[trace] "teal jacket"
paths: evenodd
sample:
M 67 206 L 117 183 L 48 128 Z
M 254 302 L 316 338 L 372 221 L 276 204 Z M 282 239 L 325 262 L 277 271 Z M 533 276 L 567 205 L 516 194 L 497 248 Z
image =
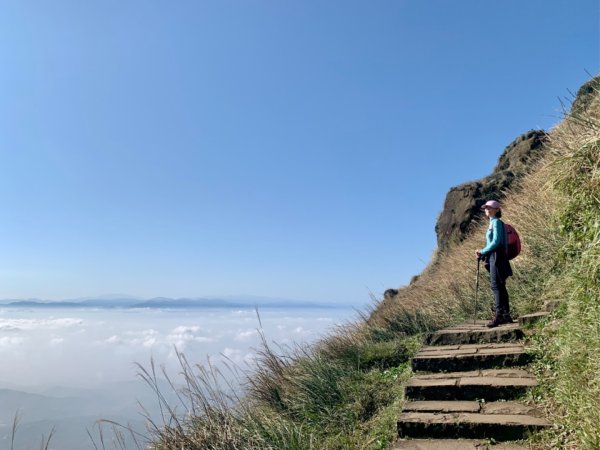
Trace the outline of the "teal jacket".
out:
M 490 224 L 486 234 L 486 246 L 479 252 L 484 256 L 488 255 L 494 251 L 501 246 L 506 246 L 506 239 L 505 234 L 504 223 L 499 219 L 493 216 L 490 220 Z

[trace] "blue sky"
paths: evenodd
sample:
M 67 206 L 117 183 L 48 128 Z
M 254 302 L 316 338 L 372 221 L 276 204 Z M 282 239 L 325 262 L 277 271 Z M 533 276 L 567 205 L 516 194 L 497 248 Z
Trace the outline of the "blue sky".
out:
M 505 146 L 528 129 L 552 127 L 560 118 L 560 98 L 577 89 L 600 64 L 600 7 L 597 1 L 348 1 L 34 1 L 19 0 L 0 3 L 0 298 L 37 297 L 54 299 L 114 293 L 142 296 L 192 296 L 245 294 L 361 304 L 390 287 L 402 285 L 423 268 L 435 248 L 434 225 L 449 187 L 489 174 Z

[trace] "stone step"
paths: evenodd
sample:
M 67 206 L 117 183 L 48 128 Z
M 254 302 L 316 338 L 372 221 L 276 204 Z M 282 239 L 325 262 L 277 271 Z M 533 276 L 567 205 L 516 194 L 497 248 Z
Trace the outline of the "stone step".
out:
M 481 412 L 481 407 L 482 403 L 474 400 L 470 401 L 450 400 L 427 400 L 425 401 L 410 401 L 406 403 L 402 409 L 402 412 L 427 412 L 438 413 L 461 412 L 477 413 Z
M 533 314 L 527 314 L 519 317 L 519 324 L 522 326 L 529 326 L 537 322 L 542 319 L 546 318 L 551 313 L 544 311 L 540 311 L 542 312 L 531 313 Z
M 429 439 L 399 439 L 392 450 L 526 450 L 530 447 L 525 447 L 521 445 L 513 443 L 498 443 L 491 446 L 488 440 L 446 439 L 431 440 Z
M 488 344 L 476 344 L 433 346 L 425 346 L 413 357 L 412 364 L 413 371 L 437 372 L 446 371 L 465 371 L 498 367 L 521 366 L 530 362 L 531 356 L 526 353 L 523 345 L 515 343 L 490 343 Z
M 445 438 L 492 439 L 503 441 L 525 439 L 530 433 L 550 426 L 549 422 L 542 418 L 520 414 L 493 414 L 471 413 L 435 413 L 407 412 L 401 414 L 398 423 L 398 429 L 399 437 L 428 438 L 436 438 L 441 439 Z
M 506 324 L 493 328 L 486 327 L 487 321 L 476 321 L 474 322 L 469 322 L 428 334 L 425 338 L 425 344 L 430 345 L 453 345 L 483 343 L 497 343 L 521 340 L 525 335 L 517 323 Z
M 518 402 L 512 401 L 498 401 L 490 402 L 468 401 L 441 401 L 415 401 L 407 402 L 403 407 L 402 412 L 446 413 L 470 413 L 493 414 L 517 414 L 541 417 L 541 414 L 535 407 Z
M 535 377 L 524 370 L 512 369 L 500 369 L 498 370 L 485 370 L 465 372 L 441 373 L 415 376 L 408 381 L 405 390 L 405 398 L 419 400 L 476 400 L 480 399 L 490 401 L 514 399 L 522 395 L 529 389 L 537 384 Z

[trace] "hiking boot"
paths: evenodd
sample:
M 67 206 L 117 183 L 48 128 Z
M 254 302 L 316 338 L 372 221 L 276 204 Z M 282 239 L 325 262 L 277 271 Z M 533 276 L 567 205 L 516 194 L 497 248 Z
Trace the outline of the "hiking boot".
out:
M 501 320 L 501 316 L 494 314 L 493 318 L 485 325 L 489 328 L 497 327 L 503 323 Z
M 513 320 L 509 313 L 506 313 L 502 315 L 502 322 L 506 324 L 513 323 Z

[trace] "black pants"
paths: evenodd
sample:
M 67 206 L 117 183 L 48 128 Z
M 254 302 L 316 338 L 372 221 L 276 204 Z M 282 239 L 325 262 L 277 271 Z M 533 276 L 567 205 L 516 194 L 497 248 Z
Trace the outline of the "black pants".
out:
M 506 287 L 506 279 L 503 279 L 496 264 L 497 256 L 494 252 L 489 259 L 489 265 L 491 288 L 494 296 L 495 310 L 497 316 L 508 315 L 510 311 L 509 306 L 509 296 Z

